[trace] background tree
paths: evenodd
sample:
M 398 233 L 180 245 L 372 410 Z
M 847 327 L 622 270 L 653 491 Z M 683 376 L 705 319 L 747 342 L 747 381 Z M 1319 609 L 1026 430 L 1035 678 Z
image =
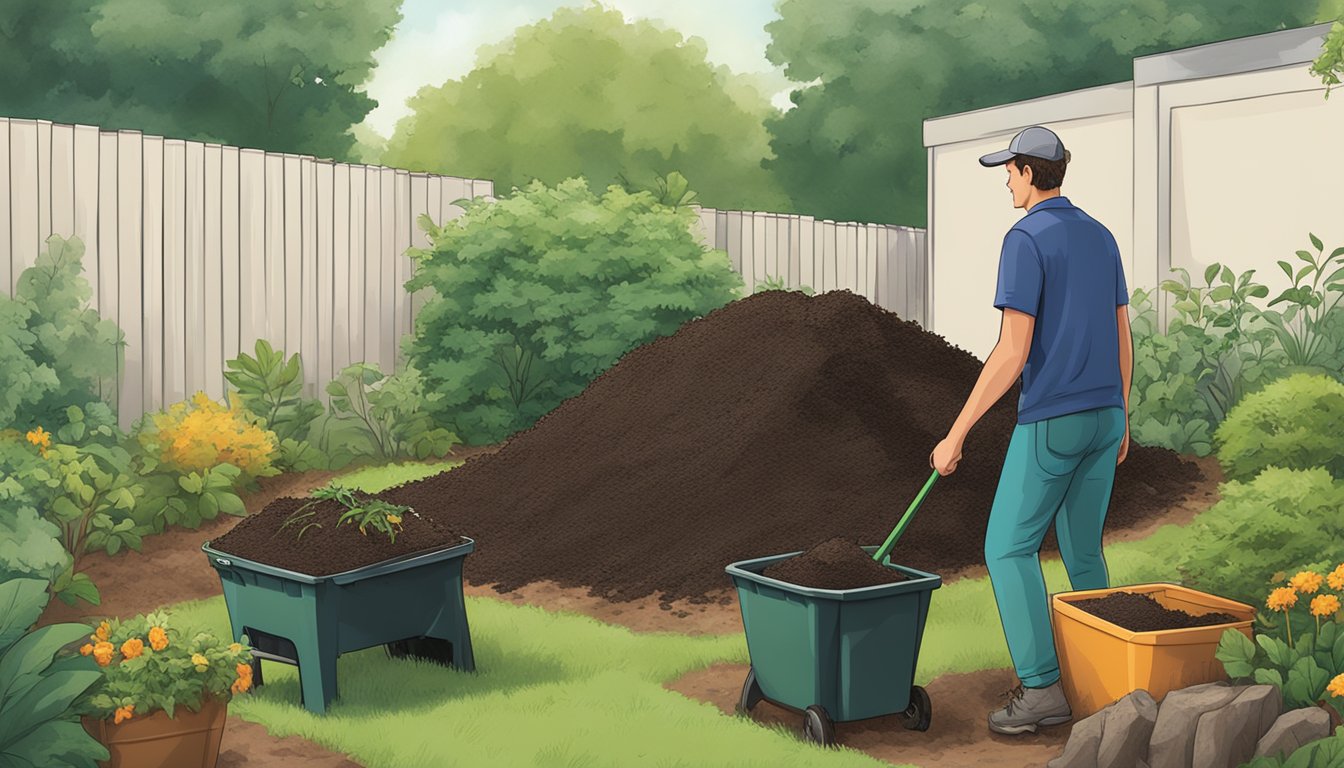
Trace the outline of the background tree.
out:
M 384 156 L 384 162 L 403 168 L 493 179 L 501 192 L 535 179 L 551 185 L 569 177 L 584 176 L 595 193 L 616 182 L 630 189 L 648 188 L 674 170 L 682 172 L 707 206 L 780 210 L 787 202 L 760 163 L 770 152 L 763 120 L 775 110 L 753 81 L 707 63 L 704 42 L 642 21 L 627 23 L 619 12 L 591 6 L 582 9 L 562 8 L 550 18 L 522 28 L 501 45 L 483 51 L 478 67 L 461 79 L 422 89 L 410 102 L 414 113 L 399 123 Z
M 347 160 L 355 140 L 349 133 L 377 104 L 360 90 L 374 66 L 372 53 L 386 43 L 400 18 L 400 0 L 74 0 L 54 4 L 43 0 L 7 0 L 0 22 L 0 111 L 7 116 L 32 117 L 243 146 Z
M 766 25 L 772 39 L 766 56 L 797 83 L 820 82 L 791 94 L 797 107 L 768 122 L 775 159 L 765 161 L 798 208 L 819 217 L 923 226 L 926 219 L 926 153 L 922 141 L 923 119 L 1131 79 L 1133 57 L 1313 23 L 1330 0 L 1150 0 L 1120 4 L 1107 0 L 984 0 L 975 4 L 877 0 L 781 0 L 779 20 Z

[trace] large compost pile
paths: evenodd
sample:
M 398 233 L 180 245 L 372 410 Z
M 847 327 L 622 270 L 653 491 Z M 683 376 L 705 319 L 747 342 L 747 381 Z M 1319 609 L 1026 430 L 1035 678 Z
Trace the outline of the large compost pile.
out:
M 929 475 L 928 454 L 950 427 L 982 366 L 972 355 L 850 292 L 833 292 L 812 298 L 796 292 L 765 292 L 733 303 L 625 355 L 614 367 L 492 455 L 475 458 L 451 472 L 388 490 L 379 496 L 426 512 L 479 542 L 464 568 L 468 580 L 507 591 L 538 580 L 583 587 L 614 601 L 651 595 L 698 600 L 730 585 L 722 568 L 735 560 L 806 549 L 835 536 L 880 544 Z M 939 482 L 895 549 L 893 560 L 939 574 L 982 562 L 986 520 L 1017 408 L 1014 389 L 972 430 L 958 472 Z M 1190 488 L 1200 470 L 1170 451 L 1134 446 L 1119 472 L 1107 527 L 1130 526 L 1160 511 Z

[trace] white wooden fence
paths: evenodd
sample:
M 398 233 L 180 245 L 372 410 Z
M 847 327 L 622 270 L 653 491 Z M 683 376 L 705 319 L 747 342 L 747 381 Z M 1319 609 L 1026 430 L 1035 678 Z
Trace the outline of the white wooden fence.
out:
M 305 394 L 325 399 L 325 384 L 350 363 L 368 361 L 393 371 L 403 335 L 409 334 L 422 299 L 403 290 L 413 271 L 405 250 L 429 245 L 415 220 L 425 212 L 439 224 L 462 213 L 454 200 L 493 195 L 493 182 L 337 163 L 314 158 L 32 120 L 0 118 L 0 289 L 12 292 L 22 271 L 33 264 L 50 234 L 84 241 L 84 272 L 93 289 L 91 306 L 122 329 L 127 344 L 115 391 L 103 393 L 116 406 L 124 429 L 146 412 L 161 410 L 202 390 L 218 400 L 225 394 L 224 364 L 262 339 L 303 360 Z M 900 227 L 815 221 L 812 217 L 699 209 L 702 243 L 726 251 L 749 289 L 771 277 L 821 292 L 845 287 L 909 319 L 925 322 L 924 231 Z
M 401 336 L 410 332 L 417 305 L 401 285 L 412 276 L 407 247 L 427 245 L 415 219 L 424 212 L 440 223 L 461 213 L 453 200 L 493 194 L 493 182 L 413 173 L 389 168 L 342 164 L 299 156 L 32 120 L 0 119 L 0 285 L 11 293 L 22 271 L 33 264 L 48 235 L 77 236 L 85 243 L 84 272 L 93 288 L 92 306 L 123 330 L 127 344 L 115 399 L 123 428 L 147 411 L 158 410 L 202 390 L 219 399 L 225 394 L 224 363 L 262 338 L 288 353 L 302 353 L 306 393 L 324 397 L 325 383 L 351 362 L 374 361 L 385 371 L 393 370 Z
M 927 323 L 926 289 L 925 230 L 898 226 L 817 220 L 809 216 L 721 210 L 701 208 L 699 214 L 705 244 L 728 252 L 734 269 L 741 274 L 749 290 L 773 278 L 790 287 L 807 286 L 817 293 L 845 288 L 903 317 L 923 324 Z

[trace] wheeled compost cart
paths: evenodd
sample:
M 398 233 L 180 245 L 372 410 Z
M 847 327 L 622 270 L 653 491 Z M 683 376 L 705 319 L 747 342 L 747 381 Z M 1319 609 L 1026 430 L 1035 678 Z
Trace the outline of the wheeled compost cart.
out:
M 760 575 L 766 567 L 801 553 L 793 553 L 737 562 L 726 567 L 737 589 L 752 668 L 744 683 L 738 709 L 745 713 L 763 699 L 803 713 L 803 736 L 827 747 L 835 742 L 834 724 L 901 713 L 906 729 L 927 730 L 931 717 L 931 705 L 927 692 L 913 681 L 932 591 L 942 584 L 939 576 L 892 564 L 888 555 L 880 563 L 910 577 L 900 582 L 846 590 L 817 589 L 794 585 Z M 871 555 L 879 547 L 863 547 Z
M 464 537 L 461 544 L 390 560 L 327 576 L 312 576 L 250 561 L 212 549 L 207 541 L 202 548 L 219 574 L 235 641 L 247 636 L 253 648 L 253 682 L 262 685 L 261 659 L 298 665 L 304 707 L 320 714 L 337 695 L 337 657 L 341 654 L 384 644 L 391 655 L 427 658 L 469 671 L 475 667 L 465 608 L 462 573 L 463 559 L 474 550 L 474 541 Z

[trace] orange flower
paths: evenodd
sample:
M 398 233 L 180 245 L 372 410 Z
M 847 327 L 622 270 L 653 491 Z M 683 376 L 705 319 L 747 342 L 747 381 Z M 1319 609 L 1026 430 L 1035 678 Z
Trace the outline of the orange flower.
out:
M 93 652 L 94 645 L 85 643 L 80 649 L 80 653 L 84 656 L 88 656 Z
M 1304 594 L 1314 593 L 1318 591 L 1323 581 L 1323 579 L 1321 575 L 1312 571 L 1301 571 L 1292 577 L 1289 581 L 1290 586 L 1297 591 Z
M 93 636 L 96 641 L 105 641 L 109 640 L 110 626 L 106 620 L 100 623 Z
M 236 670 L 238 677 L 232 685 L 230 689 L 232 693 L 238 694 L 249 690 L 252 684 L 252 669 L 250 665 L 241 663 L 236 665 Z
M 1344 564 L 1339 564 L 1327 577 L 1327 582 L 1332 589 L 1340 590 L 1344 590 Z
M 1313 598 L 1310 604 L 1311 613 L 1317 617 L 1323 617 L 1332 616 L 1340 610 L 1340 601 L 1337 596 L 1328 594 L 1322 594 Z
M 123 656 L 127 659 L 133 659 L 141 655 L 144 649 L 144 644 L 142 640 L 133 637 L 125 642 L 120 649 Z
M 111 642 L 101 641 L 92 648 L 92 654 L 99 666 L 105 667 L 109 665 L 115 650 Z
M 1278 611 L 1285 611 L 1294 606 L 1297 600 L 1297 593 L 1293 587 L 1281 587 L 1272 591 L 1267 601 L 1267 605 L 1271 610 Z
M 26 435 L 26 439 L 32 444 L 38 447 L 42 456 L 45 457 L 51 442 L 51 435 L 39 425 L 35 430 L 29 431 Z
M 115 710 L 114 719 L 114 724 L 120 724 L 124 720 L 128 720 L 133 717 L 134 705 L 132 704 L 120 707 Z
M 1328 692 L 1335 697 L 1344 697 L 1344 674 L 1340 674 L 1332 679 L 1327 688 Z
M 152 650 L 156 651 L 163 651 L 168 645 L 168 638 L 165 630 L 161 627 L 151 627 L 148 633 L 148 637 Z

